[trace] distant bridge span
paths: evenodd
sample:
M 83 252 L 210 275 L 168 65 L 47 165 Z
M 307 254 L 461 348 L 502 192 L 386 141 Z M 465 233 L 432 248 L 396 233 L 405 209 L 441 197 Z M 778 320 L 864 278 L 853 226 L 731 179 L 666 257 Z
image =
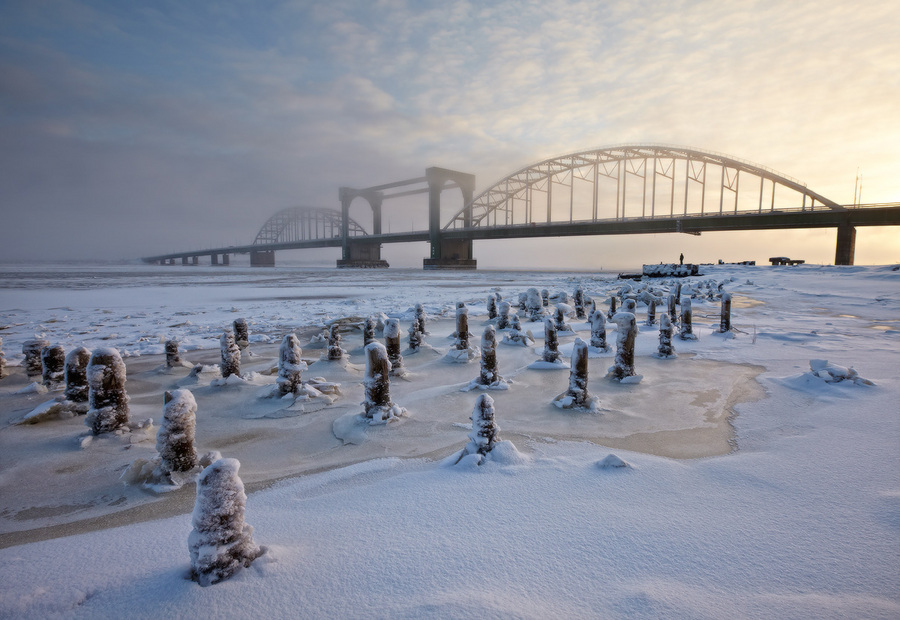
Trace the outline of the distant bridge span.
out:
M 833 227 L 837 229 L 835 264 L 853 264 L 856 226 L 900 225 L 900 203 L 865 205 L 841 205 L 809 189 L 805 184 L 773 170 L 725 155 L 690 148 L 662 145 L 628 145 L 594 149 L 548 159 L 520 169 L 474 196 L 474 175 L 440 168 L 427 168 L 425 176 L 362 189 L 340 187 L 341 210 L 298 208 L 279 211 L 263 225 L 252 244 L 145 257 L 146 262 L 197 264 L 199 256 L 210 255 L 213 263 L 228 263 L 229 254 L 250 253 L 252 265 L 274 265 L 275 250 L 323 247 L 343 247 L 338 266 L 388 266 L 379 256 L 382 243 L 429 241 L 432 255 L 425 259 L 425 268 L 475 268 L 471 242 L 484 239 L 677 232 L 693 234 L 709 231 Z M 382 203 L 392 198 L 428 193 L 429 230 L 385 234 L 381 232 Z M 440 197 L 447 190 L 460 189 L 464 206 L 445 223 L 441 221 Z M 348 215 L 352 201 L 363 198 L 372 209 L 372 234 Z

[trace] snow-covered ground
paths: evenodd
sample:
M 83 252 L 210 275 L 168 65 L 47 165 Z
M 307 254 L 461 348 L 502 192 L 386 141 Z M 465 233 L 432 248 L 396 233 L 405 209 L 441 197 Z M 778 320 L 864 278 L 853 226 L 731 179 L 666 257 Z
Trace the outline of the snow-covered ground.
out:
M 499 373 L 512 381 L 508 390 L 490 390 L 500 434 L 517 448 L 479 466 L 446 462 L 468 442 L 467 422 L 480 390 L 461 391 L 478 373 L 478 363 L 447 363 L 457 301 L 467 302 L 472 344 L 481 340 L 489 292 L 513 302 L 530 287 L 571 294 L 580 285 L 606 309 L 609 295 L 625 284 L 606 274 L 523 272 L 430 273 L 414 270 L 365 271 L 119 266 L 8 266 L 0 276 L 0 335 L 11 372 L 0 383 L 0 617 L 297 617 L 486 618 L 609 617 L 898 618 L 900 613 L 900 274 L 894 267 L 706 267 L 703 276 L 682 281 L 685 286 L 720 284 L 734 296 L 734 338 L 717 335 L 719 302 L 693 299 L 695 341 L 675 340 L 677 359 L 655 359 L 658 326 L 643 325 L 647 307 L 639 302 L 635 367 L 641 383 L 619 384 L 604 378 L 615 352 L 591 354 L 588 391 L 599 398 L 599 413 L 560 410 L 551 403 L 569 385 L 568 370 L 529 370 L 543 347 L 543 325 L 522 320 L 537 342 L 528 348 L 498 344 Z M 204 589 L 186 578 L 193 487 L 160 494 L 119 480 L 131 462 L 155 455 L 154 432 L 86 441 L 83 417 L 52 418 L 31 426 L 16 423 L 59 393 L 40 394 L 20 369 L 22 342 L 38 334 L 67 348 L 116 346 L 126 359 L 132 419 L 161 418 L 164 390 L 186 386 L 197 398 L 197 449 L 237 458 L 249 492 L 246 516 L 266 554 L 228 580 Z M 362 411 L 364 359 L 360 332 L 348 330 L 342 342 L 350 357 L 340 363 L 319 360 L 325 349 L 309 338 L 334 319 L 383 313 L 400 318 L 405 337 L 416 303 L 425 304 L 430 331 L 420 352 L 402 351 L 408 376 L 392 381 L 391 396 L 409 415 L 389 424 L 356 429 L 349 444 L 334 436 L 335 423 Z M 336 402 L 267 399 L 281 336 L 297 329 L 311 376 L 342 384 Z M 190 379 L 188 368 L 162 371 L 164 340 L 178 337 L 187 360 L 217 364 L 220 332 L 241 316 L 250 324 L 251 342 L 242 359 L 249 381 L 218 384 L 210 371 Z M 813 359 L 854 369 L 873 386 L 851 381 L 830 383 Z M 576 335 L 560 335 L 560 349 L 568 359 L 576 336 L 589 339 L 590 324 L 570 317 Z M 613 453 L 631 467 L 605 467 Z M 607 340 L 615 349 L 615 324 Z

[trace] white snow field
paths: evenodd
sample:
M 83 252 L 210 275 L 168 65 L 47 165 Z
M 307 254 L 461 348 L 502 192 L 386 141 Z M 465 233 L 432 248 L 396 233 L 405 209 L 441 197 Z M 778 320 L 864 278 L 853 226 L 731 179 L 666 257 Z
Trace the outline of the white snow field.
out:
M 0 384 L 0 618 L 290 617 L 305 618 L 899 618 L 900 602 L 900 271 L 897 267 L 786 267 L 708 266 L 701 277 L 682 279 L 682 291 L 723 289 L 733 294 L 733 334 L 719 335 L 719 301 L 693 298 L 693 342 L 672 338 L 678 358 L 657 360 L 658 326 L 645 326 L 646 304 L 637 303 L 636 383 L 618 383 L 604 377 L 615 358 L 616 323 L 607 324 L 609 353 L 590 353 L 588 391 L 599 399 L 597 412 L 558 409 L 551 402 L 569 386 L 569 367 L 529 369 L 543 349 L 543 323 L 521 320 L 537 341 L 529 347 L 497 345 L 499 369 L 509 389 L 463 391 L 479 373 L 479 362 L 447 363 L 457 301 L 468 304 L 471 342 L 480 342 L 490 292 L 514 304 L 529 287 L 572 294 L 579 285 L 606 310 L 609 296 L 626 284 L 609 274 L 530 272 L 447 273 L 284 268 L 7 265 L 0 276 L 0 335 L 9 373 Z M 225 581 L 204 588 L 190 580 L 188 544 L 196 486 L 189 481 L 179 489 L 122 482 L 122 474 L 136 461 L 154 458 L 164 391 L 188 388 L 196 399 L 196 451 L 238 459 L 247 492 L 246 521 L 266 553 Z M 124 435 L 90 436 L 83 417 L 42 413 L 63 390 L 45 390 L 21 368 L 23 342 L 38 335 L 67 349 L 117 347 L 126 362 L 131 422 L 155 421 Z M 360 330 L 363 318 L 380 312 L 400 319 L 404 376 L 392 378 L 390 398 L 408 413 L 384 425 L 361 422 L 365 363 Z M 340 384 L 340 394 L 273 399 L 279 343 L 293 329 L 299 334 L 308 379 Z M 478 465 L 469 457 L 452 466 L 469 440 L 472 408 L 481 393 L 492 396 L 501 443 Z M 218 381 L 219 337 L 240 316 L 250 324 L 250 346 L 242 351 L 242 377 Z M 319 334 L 330 321 L 346 318 L 343 360 L 327 362 Z M 415 303 L 423 303 L 429 316 L 424 346 L 415 354 L 405 348 Z M 195 378 L 188 367 L 164 369 L 163 343 L 177 337 L 184 359 L 205 365 Z M 576 337 L 590 339 L 588 321 L 568 318 L 576 334 L 559 336 L 561 356 L 568 361 Z

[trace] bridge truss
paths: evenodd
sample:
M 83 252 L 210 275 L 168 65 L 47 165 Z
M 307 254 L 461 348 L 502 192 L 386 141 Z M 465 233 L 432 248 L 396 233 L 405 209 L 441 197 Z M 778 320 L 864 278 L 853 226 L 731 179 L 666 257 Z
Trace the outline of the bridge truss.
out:
M 556 157 L 527 166 L 502 179 L 477 196 L 442 228 L 446 231 L 462 228 L 517 226 L 544 223 L 611 221 L 776 212 L 787 210 L 810 211 L 824 210 L 841 211 L 845 208 L 809 189 L 801 182 L 762 166 L 721 154 L 665 145 L 635 145 L 600 148 Z
M 342 238 L 342 215 L 339 210 L 322 208 L 300 207 L 295 207 L 282 210 L 270 217 L 260 229 L 252 245 L 265 246 L 274 244 L 327 239 Z M 353 219 L 349 219 L 348 236 L 364 236 L 368 234 L 364 228 Z

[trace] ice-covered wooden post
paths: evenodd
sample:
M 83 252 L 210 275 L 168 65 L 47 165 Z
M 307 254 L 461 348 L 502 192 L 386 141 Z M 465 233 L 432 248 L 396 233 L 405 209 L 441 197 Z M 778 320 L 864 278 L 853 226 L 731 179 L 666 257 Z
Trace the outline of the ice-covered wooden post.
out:
M 471 415 L 472 425 L 472 430 L 468 435 L 470 442 L 466 449 L 467 454 L 487 455 L 500 440 L 498 434 L 500 429 L 496 425 L 494 419 L 494 401 L 488 394 L 480 394 Z
M 563 309 L 563 305 L 557 305 L 553 316 L 555 325 L 558 332 L 571 332 L 573 331 L 570 325 L 566 321 L 566 315 Z
M 478 382 L 480 385 L 489 386 L 497 383 L 500 379 L 498 368 L 497 355 L 497 345 L 496 332 L 493 325 L 487 325 L 483 333 L 481 340 L 481 347 L 482 351 L 480 375 Z
M 497 323 L 497 329 L 505 329 L 509 328 L 510 324 L 510 306 L 509 302 L 504 301 L 499 304 L 499 313 Z
M 637 331 L 635 314 L 624 312 L 618 312 L 612 319 L 617 325 L 617 347 L 614 364 L 609 370 L 608 376 L 619 381 L 636 374 L 634 366 L 634 350 Z
M 246 499 L 243 483 L 238 474 L 241 463 L 236 459 L 224 458 L 216 461 L 203 470 L 197 481 L 197 495 L 192 517 L 193 529 L 188 538 L 188 545 L 191 562 L 191 578 L 202 586 L 208 586 L 228 578 L 243 567 L 247 567 L 266 550 L 253 543 L 253 527 L 244 522 Z
M 242 350 L 249 345 L 249 327 L 245 318 L 237 318 L 233 323 L 233 328 L 235 344 Z
M 536 288 L 529 288 L 527 292 L 527 297 L 526 306 L 529 313 L 529 317 L 531 321 L 539 321 L 543 315 L 543 303 L 540 294 Z
M 681 324 L 679 336 L 682 340 L 697 340 L 697 336 L 692 332 L 692 302 L 690 297 L 685 296 L 681 300 Z
M 126 368 L 118 351 L 114 348 L 103 348 L 93 351 L 86 371 L 89 389 L 89 409 L 85 421 L 94 435 L 115 431 L 126 426 L 129 421 L 129 398 L 125 390 L 126 376 Z
M 585 409 L 595 409 L 597 399 L 591 397 L 587 390 L 588 376 L 588 345 L 580 338 L 576 338 L 573 349 L 571 360 L 569 383 L 567 391 L 554 399 L 554 404 L 561 408 L 568 409 L 574 408 Z
M 164 346 L 166 358 L 166 366 L 169 368 L 175 368 L 183 365 L 183 361 L 180 355 L 178 340 L 171 339 L 166 341 Z
M 0 338 L 0 378 L 6 377 L 6 359 L 4 354 L 2 350 L 2 338 Z
M 549 307 L 549 290 L 547 289 L 542 289 L 540 295 L 541 295 L 542 307 Z
M 617 310 L 617 299 L 614 295 L 610 297 L 610 304 L 609 309 L 607 313 L 607 318 L 610 319 L 616 314 Z
M 673 327 L 668 315 L 664 313 L 660 318 L 659 343 L 657 352 L 655 356 L 664 359 L 669 359 L 677 357 L 672 341 L 673 331 Z
M 364 411 L 365 417 L 376 421 L 386 421 L 401 415 L 406 410 L 392 402 L 390 395 L 390 373 L 391 367 L 385 347 L 381 343 L 375 342 L 365 347 L 366 357 L 366 375 L 364 381 L 365 392 Z
M 42 384 L 48 387 L 63 382 L 65 373 L 65 351 L 61 345 L 54 345 L 43 348 L 41 352 L 42 374 Z
M 669 294 L 667 299 L 668 303 L 668 314 L 672 323 L 677 323 L 677 317 L 676 298 L 674 294 Z
M 327 359 L 332 361 L 342 359 L 344 352 L 341 346 L 341 336 L 339 332 L 339 323 L 332 323 L 329 329 L 327 349 Z
M 420 349 L 422 341 L 422 336 L 418 329 L 418 322 L 413 318 L 408 334 L 408 338 L 409 348 L 411 352 L 416 352 Z
M 241 352 L 235 341 L 234 333 L 225 330 L 220 337 L 220 358 L 221 356 L 220 369 L 222 378 L 226 378 L 232 375 L 241 377 Z
M 428 333 L 426 330 L 426 313 L 423 304 L 417 303 L 415 307 L 415 321 L 417 326 L 416 329 L 419 333 L 423 335 L 427 335 Z
M 726 292 L 722 294 L 721 303 L 721 311 L 719 332 L 722 333 L 730 332 L 732 330 L 731 323 L 731 308 L 732 298 L 730 293 Z
M 595 309 L 590 316 L 591 330 L 590 346 L 603 351 L 608 351 L 609 347 L 607 343 L 606 318 L 601 309 Z
M 544 329 L 545 333 L 543 354 L 541 359 L 545 362 L 552 363 L 557 363 L 560 354 L 558 350 L 558 337 L 556 327 L 553 320 L 547 316 L 544 321 Z
M 375 321 L 374 317 L 367 317 L 364 323 L 363 330 L 363 345 L 366 346 L 371 343 L 375 341 Z
M 41 353 L 44 348 L 50 346 L 50 342 L 42 338 L 36 338 L 27 340 L 23 343 L 22 352 L 25 357 L 23 363 L 27 377 L 42 376 L 42 367 Z
M 651 298 L 648 303 L 647 317 L 645 324 L 649 326 L 652 326 L 656 324 L 656 312 L 657 302 L 655 298 Z
M 574 293 L 574 307 L 577 319 L 586 319 L 585 310 L 584 292 L 582 287 L 577 287 Z
M 77 405 L 83 405 L 88 402 L 89 392 L 87 377 L 87 368 L 92 353 L 86 348 L 81 346 L 68 353 L 65 359 L 64 370 L 66 386 L 64 392 L 64 398 L 68 401 Z M 86 409 L 82 409 L 80 413 L 84 413 Z
M 395 318 L 390 318 L 385 324 L 384 332 L 385 346 L 389 361 L 391 365 L 391 374 L 397 374 L 403 366 L 403 359 L 400 350 L 400 331 L 399 320 Z
M 291 333 L 284 336 L 280 345 L 277 383 L 279 395 L 283 396 L 296 393 L 302 385 L 302 370 L 306 369 L 306 364 L 301 360 L 302 351 L 299 340 L 295 334 Z
M 194 444 L 196 424 L 195 416 L 197 405 L 192 393 L 187 388 L 164 392 L 163 418 L 156 439 L 156 448 L 160 457 L 159 469 L 164 476 L 174 472 L 188 472 L 197 465 L 198 459 Z
M 491 320 L 496 319 L 498 316 L 497 301 L 496 297 L 493 293 L 488 295 L 487 304 L 488 319 Z
M 470 348 L 469 343 L 469 338 L 471 335 L 468 330 L 468 310 L 464 303 L 458 303 L 456 310 L 456 340 L 454 346 L 455 350 L 467 350 Z
M 622 307 L 621 311 L 633 314 L 636 314 L 636 300 L 630 297 L 623 300 Z

